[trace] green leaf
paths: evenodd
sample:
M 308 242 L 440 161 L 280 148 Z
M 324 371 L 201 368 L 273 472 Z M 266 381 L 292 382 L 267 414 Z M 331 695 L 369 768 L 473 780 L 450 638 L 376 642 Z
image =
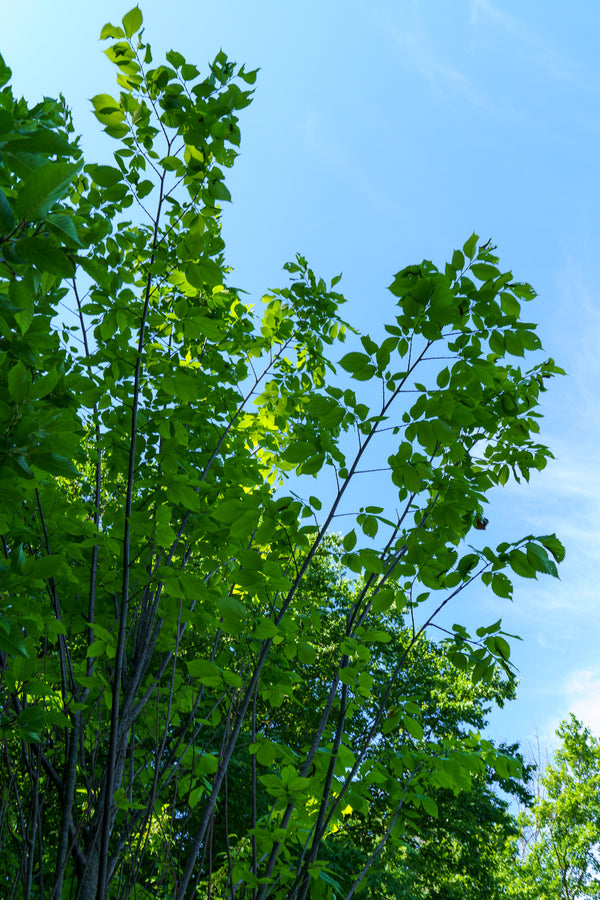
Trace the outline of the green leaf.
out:
M 213 287 L 222 283 L 224 278 L 221 268 L 212 259 L 206 258 L 195 263 L 191 263 L 186 267 L 185 274 L 188 281 L 192 286 L 200 289 L 208 287 Z
M 470 266 L 471 271 L 475 277 L 484 282 L 486 282 L 494 279 L 500 275 L 499 269 L 487 263 L 475 263 Z
M 425 812 L 430 816 L 437 819 L 439 813 L 437 804 L 433 799 L 429 797 L 424 795 L 420 795 L 421 804 Z
M 29 394 L 32 382 L 32 376 L 30 371 L 20 360 L 8 371 L 8 389 L 10 397 L 18 404 L 23 403 L 27 398 Z
M 0 651 L 1 651 L 13 657 L 20 657 L 29 658 L 23 635 L 21 631 L 16 624 L 11 624 L 10 631 L 7 635 L 4 629 L 0 630 Z M 4 619 L 5 624 L 8 620 Z
M 520 305 L 517 299 L 512 294 L 505 292 L 501 292 L 501 308 L 506 315 L 513 317 L 518 318 L 520 314 Z
M 459 250 L 455 250 L 453 254 L 452 259 L 452 265 L 454 269 L 458 270 L 462 270 L 465 264 L 465 259 L 463 254 Z
M 343 543 L 344 549 L 348 552 L 353 550 L 357 542 L 357 538 L 354 529 L 348 533 L 344 536 Z
M 520 283 L 516 282 L 509 285 L 510 288 L 517 297 L 525 301 L 529 301 L 535 298 L 537 295 L 534 289 L 528 283 Z
M 160 160 L 160 164 L 165 170 L 170 171 L 175 171 L 179 169 L 184 170 L 184 165 L 182 161 L 176 156 L 166 156 Z
M 124 31 L 119 27 L 108 23 L 102 27 L 100 35 L 100 39 L 103 40 L 111 38 L 120 39 L 125 37 Z
M 494 638 L 496 653 L 500 655 L 505 661 L 509 661 L 511 649 L 507 641 L 502 637 L 497 634 Z
M 23 335 L 27 332 L 33 320 L 35 297 L 33 279 L 32 273 L 30 272 L 21 280 L 14 279 L 10 282 L 9 289 L 9 298 L 14 307 L 18 310 L 15 314 L 15 318 Z
M 311 456 L 315 453 L 315 447 L 311 444 L 307 442 L 296 442 L 288 446 L 282 456 L 285 461 L 296 464 L 306 461 Z
M 142 13 L 138 5 L 123 16 L 122 23 L 126 38 L 130 38 L 141 28 L 143 21 Z
M 510 476 L 510 469 L 508 465 L 504 464 L 501 468 L 498 477 L 498 482 L 502 485 L 506 484 Z
M 479 236 L 473 233 L 463 246 L 463 252 L 469 259 L 473 259 L 476 253 Z
M 423 727 L 415 718 L 405 714 L 402 717 L 402 722 L 405 729 L 415 740 L 421 741 L 423 738 Z
M 24 261 L 30 263 L 42 272 L 46 272 L 63 277 L 72 277 L 74 273 L 74 265 L 65 252 L 56 246 L 52 245 L 49 241 L 34 237 L 26 237 L 20 239 L 16 244 L 19 256 Z
M 559 563 L 563 561 L 565 557 L 565 549 L 561 542 L 557 539 L 555 535 L 546 535 L 538 538 L 539 543 L 543 545 L 553 556 L 555 560 Z
M 509 555 L 509 562 L 510 566 L 517 575 L 526 578 L 536 578 L 535 570 L 529 561 L 525 553 L 517 549 L 513 549 Z
M 232 499 L 223 501 L 219 507 L 214 511 L 213 516 L 218 521 L 227 524 L 234 522 L 250 510 L 254 508 L 245 499 Z
M 6 84 L 10 79 L 12 75 L 11 69 L 6 65 L 4 59 L 0 55 L 0 87 Z
M 72 461 L 66 457 L 60 455 L 53 452 L 46 452 L 42 453 L 32 453 L 30 456 L 30 463 L 43 470 L 52 474 L 68 478 L 73 478 L 78 477 L 80 473 Z
M 165 55 L 167 60 L 173 67 L 177 69 L 181 67 L 185 63 L 185 59 L 182 54 L 173 50 L 169 50 Z
M 52 162 L 36 168 L 25 180 L 17 196 L 15 204 L 15 216 L 22 221 L 34 221 L 43 218 L 57 201 L 68 193 L 71 184 L 80 168 L 79 164 L 56 163 Z
M 69 215 L 65 214 L 54 214 L 46 217 L 46 223 L 66 236 L 70 242 L 79 247 L 82 246 L 73 218 Z
M 343 357 L 340 361 L 342 368 L 352 373 L 359 371 L 370 363 L 370 358 L 365 354 L 357 352 L 350 352 Z
M 377 518 L 373 516 L 367 516 L 362 524 L 362 529 L 365 535 L 371 538 L 375 537 L 377 533 L 379 525 Z
M 513 586 L 509 578 L 503 573 L 494 573 L 491 580 L 491 586 L 493 591 L 497 596 L 509 599 L 512 599 Z
M 15 228 L 15 217 L 11 206 L 3 191 L 0 188 L 0 237 L 9 233 Z
M 110 95 L 104 94 L 97 94 L 91 100 L 96 117 L 105 125 L 111 125 L 121 123 L 125 117 L 124 113 L 119 102 Z
M 109 187 L 123 180 L 123 174 L 118 168 L 107 165 L 94 165 L 86 165 L 85 170 L 96 184 L 101 187 Z
M 208 192 L 213 199 L 224 201 L 231 201 L 231 195 L 225 184 L 220 180 L 216 180 L 209 185 Z
M 209 687 L 218 687 L 223 684 L 223 674 L 217 665 L 209 660 L 202 659 L 186 660 L 186 665 L 190 676 Z
M 107 646 L 103 640 L 94 640 L 88 647 L 86 651 L 86 658 L 94 658 L 102 656 L 105 654 Z
M 527 558 L 535 570 L 552 576 L 558 578 L 558 572 L 555 563 L 549 559 L 546 551 L 543 546 L 529 542 L 526 548 Z

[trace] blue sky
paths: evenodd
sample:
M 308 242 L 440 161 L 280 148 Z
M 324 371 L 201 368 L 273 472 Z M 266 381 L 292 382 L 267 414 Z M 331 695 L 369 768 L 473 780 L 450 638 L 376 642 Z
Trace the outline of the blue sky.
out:
M 546 736 L 570 710 L 600 734 L 599 578 L 600 566 L 600 399 L 600 227 L 598 215 L 600 168 L 600 64 L 597 51 L 600 5 L 589 0 L 574 3 L 503 0 L 324 0 L 290 4 L 268 0 L 221 0 L 217 3 L 142 1 L 146 32 L 156 57 L 173 47 L 201 67 L 222 47 L 236 61 L 261 68 L 254 104 L 242 113 L 242 153 L 229 179 L 234 204 L 223 215 L 230 262 L 235 268 L 234 283 L 257 295 L 284 282 L 280 267 L 299 250 L 328 279 L 343 270 L 348 319 L 376 336 L 392 315 L 392 299 L 385 288 L 398 269 L 426 257 L 441 265 L 473 231 L 496 242 L 502 265 L 533 284 L 540 296 L 527 308 L 527 317 L 538 322 L 545 349 L 569 374 L 552 382 L 543 402 L 543 435 L 558 459 L 529 485 L 497 490 L 490 511 L 489 542 L 556 531 L 568 549 L 560 580 L 518 581 L 512 605 L 479 590 L 462 599 L 451 620 L 488 624 L 502 615 L 506 629 L 525 638 L 513 651 L 522 677 L 518 700 L 492 719 L 492 733 L 500 739 L 528 742 L 536 731 Z M 78 0 L 24 0 L 3 9 L 0 50 L 13 70 L 15 89 L 32 100 L 62 91 L 70 102 L 89 159 L 107 160 L 110 146 L 90 113 L 89 97 L 113 90 L 114 76 L 97 37 L 105 21 L 118 22 L 131 3 Z

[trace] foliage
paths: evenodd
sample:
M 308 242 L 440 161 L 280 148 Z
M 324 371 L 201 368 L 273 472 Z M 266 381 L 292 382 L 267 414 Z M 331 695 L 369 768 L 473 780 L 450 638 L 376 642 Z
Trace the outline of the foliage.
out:
M 423 816 L 437 816 L 436 791 L 460 792 L 486 767 L 504 778 L 518 774 L 518 763 L 474 734 L 427 736 L 429 711 L 406 673 L 438 612 L 477 581 L 510 598 L 512 573 L 529 578 L 555 573 L 564 551 L 555 536 L 527 537 L 497 546 L 464 546 L 469 535 L 486 529 L 483 505 L 491 488 L 543 468 L 551 452 L 536 440 L 539 396 L 558 369 L 551 359 L 523 370 L 517 361 L 541 347 L 533 325 L 520 320 L 520 306 L 535 294 L 498 267 L 492 248 L 472 235 L 441 272 L 429 261 L 399 271 L 390 287 L 396 307 L 381 344 L 366 335 L 338 363 L 347 375 L 341 384 L 334 361 L 348 330 L 339 313 L 344 296 L 313 273 L 302 256 L 286 266 L 290 285 L 268 292 L 257 314 L 233 285 L 224 255 L 219 204 L 230 199 L 224 176 L 240 140 L 237 112 L 249 104 L 256 75 L 218 53 L 205 78 L 175 50 L 154 67 L 138 7 L 101 32 L 118 72 L 119 95 L 98 94 L 92 101 L 97 119 L 117 144 L 112 165 L 85 164 L 63 99 L 30 107 L 12 95 L 4 62 L 0 67 L 0 530 L 1 771 L 0 874 L 6 896 L 99 898 L 221 896 L 302 898 L 335 895 L 326 852 L 328 838 L 344 827 L 349 808 L 368 818 L 378 791 L 381 844 L 407 836 Z M 342 511 L 352 509 L 352 488 L 385 430 L 396 441 L 387 459 L 390 508 L 363 507 L 343 537 L 339 567 L 356 575 L 357 588 L 340 592 L 335 613 L 309 585 L 315 558 Z M 509 645 L 498 621 L 471 634 L 457 624 L 445 645 L 446 659 L 479 685 L 512 678 Z M 332 502 L 283 491 L 287 478 L 330 475 L 336 484 Z M 228 793 L 249 770 L 250 812 L 239 831 Z M 222 836 L 227 865 L 213 858 L 213 835 Z M 297 716 L 312 692 L 317 716 Z M 363 875 L 355 870 L 349 898 Z
M 545 900 L 586 900 L 600 894 L 600 741 L 572 713 L 569 720 L 562 722 L 556 732 L 561 744 L 555 755 L 554 763 L 546 767 L 540 778 L 542 791 L 530 810 L 521 816 L 523 850 L 518 854 L 518 845 L 513 848 L 515 853 L 507 878 L 508 884 L 507 895 L 522 898 L 533 897 Z
M 409 811 L 406 831 L 393 833 L 381 853 L 375 855 L 360 893 L 363 897 L 384 898 L 459 897 L 488 899 L 498 879 L 498 863 L 507 840 L 517 834 L 516 823 L 507 808 L 508 804 L 494 793 L 496 787 L 526 803 L 530 798 L 521 781 L 513 776 L 516 747 L 498 749 L 510 759 L 502 778 L 478 759 L 472 759 L 468 781 L 458 793 L 447 787 L 433 787 L 428 776 L 420 778 L 437 810 L 435 819 L 423 808 Z M 514 697 L 514 684 L 496 678 L 490 683 L 473 683 L 469 673 L 462 672 L 449 662 L 441 646 L 424 639 L 413 650 L 390 696 L 390 706 L 411 701 L 419 711 L 423 734 L 421 738 L 396 729 L 381 735 L 371 753 L 382 772 L 393 770 L 395 758 L 407 752 L 420 755 L 424 769 L 452 751 L 464 751 L 483 728 L 490 703 L 501 705 Z M 327 615 L 315 647 L 320 678 L 300 683 L 295 693 L 296 706 L 291 715 L 285 706 L 270 711 L 263 732 L 270 740 L 293 750 L 302 747 L 302 736 L 314 732 L 336 664 L 335 650 L 344 636 L 343 611 L 349 597 L 360 589 L 359 583 L 345 575 L 340 562 L 340 539 L 331 535 L 314 557 L 305 579 L 304 598 Z M 337 896 L 345 895 L 382 840 L 389 811 L 388 787 L 382 778 L 371 786 L 368 808 L 355 809 L 348 805 L 338 826 L 324 841 L 323 854 L 338 887 Z M 366 724 L 376 715 L 378 699 L 387 685 L 388 675 L 410 641 L 410 634 L 396 613 L 396 626 L 389 631 L 389 640 L 372 653 L 369 671 L 374 683 L 371 697 L 366 697 L 347 729 L 350 750 L 359 749 Z M 235 775 L 229 774 L 229 799 L 238 829 L 251 819 L 251 795 L 247 788 L 252 776 L 243 757 L 237 759 Z M 217 877 L 225 880 L 227 865 L 227 835 L 215 824 L 212 855 L 225 861 Z M 260 809 L 269 808 L 264 789 L 259 782 L 256 802 Z M 408 774 L 399 769 L 397 779 L 406 780 Z

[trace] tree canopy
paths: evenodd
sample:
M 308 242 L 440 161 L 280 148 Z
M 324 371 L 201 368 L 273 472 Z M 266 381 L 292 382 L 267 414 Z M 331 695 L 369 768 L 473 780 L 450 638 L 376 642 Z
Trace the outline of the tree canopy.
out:
M 572 714 L 555 732 L 560 742 L 553 761 L 537 774 L 537 795 L 533 804 L 522 812 L 519 821 L 520 828 L 517 839 L 511 842 L 508 858 L 509 864 L 505 872 L 506 896 L 547 900 L 589 900 L 600 895 L 600 740 Z
M 85 162 L 64 99 L 30 105 L 12 95 L 8 66 L 0 62 L 0 594 L 1 880 L 7 897 L 97 898 L 352 897 L 366 882 L 387 848 L 411 849 L 425 820 L 453 839 L 444 817 L 470 788 L 480 800 L 494 777 L 515 789 L 521 767 L 513 752 L 480 737 L 483 704 L 512 694 L 510 644 L 499 620 L 471 632 L 460 623 L 432 644 L 436 616 L 468 588 L 511 598 L 511 576 L 555 575 L 564 551 L 554 535 L 523 537 L 485 546 L 485 504 L 492 488 L 544 468 L 551 451 L 538 439 L 539 397 L 559 368 L 543 356 L 535 326 L 520 317 L 534 290 L 501 269 L 493 247 L 472 235 L 441 270 L 429 260 L 399 270 L 390 286 L 390 319 L 383 342 L 357 333 L 342 319 L 338 276 L 326 283 L 300 254 L 285 266 L 288 280 L 252 306 L 234 280 L 221 234 L 220 206 L 231 199 L 224 179 L 240 144 L 238 113 L 250 103 L 256 75 L 219 53 L 204 74 L 173 50 L 156 66 L 137 7 L 101 32 L 117 72 L 118 94 L 93 97 L 96 118 L 117 145 L 110 165 Z M 388 505 L 353 508 L 353 485 L 375 459 L 385 471 Z M 344 838 L 344 865 L 332 849 Z M 327 503 L 324 477 L 336 485 Z

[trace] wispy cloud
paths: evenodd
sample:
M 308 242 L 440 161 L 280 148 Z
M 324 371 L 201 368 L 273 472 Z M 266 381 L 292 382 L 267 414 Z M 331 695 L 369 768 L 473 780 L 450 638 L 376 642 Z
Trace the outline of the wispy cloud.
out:
M 579 73 L 580 67 L 577 62 L 569 58 L 549 40 L 539 33 L 532 30 L 521 20 L 509 14 L 497 6 L 490 0 L 471 0 L 471 12 L 470 21 L 472 26 L 477 27 L 483 25 L 492 24 L 506 33 L 510 37 L 514 44 L 520 45 L 527 53 L 527 57 L 555 79 L 573 81 Z
M 405 22 L 400 25 L 388 19 L 384 25 L 387 36 L 392 39 L 401 52 L 403 60 L 437 90 L 443 94 L 451 93 L 461 97 L 472 106 L 490 111 L 496 111 L 498 105 L 486 96 L 476 81 L 467 75 L 465 71 L 449 61 L 445 50 L 435 45 L 430 31 L 416 18 L 408 28 Z
M 565 687 L 565 693 L 568 700 L 569 710 L 597 735 L 600 735 L 600 670 L 580 670 L 572 673 L 569 678 Z
M 320 119 L 314 111 L 309 111 L 303 120 L 297 124 L 295 130 L 308 150 L 337 172 L 343 172 L 348 178 L 376 209 L 391 212 L 395 211 L 395 205 L 386 192 L 378 188 L 375 182 L 368 173 L 366 167 L 358 165 L 353 161 L 351 154 L 347 145 L 332 138 L 330 126 Z

